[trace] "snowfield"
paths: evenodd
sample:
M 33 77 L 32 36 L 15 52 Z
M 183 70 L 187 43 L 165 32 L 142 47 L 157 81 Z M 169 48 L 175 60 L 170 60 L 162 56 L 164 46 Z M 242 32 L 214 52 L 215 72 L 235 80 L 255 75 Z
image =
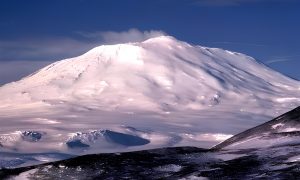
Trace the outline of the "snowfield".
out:
M 14 167 L 61 159 L 76 155 L 107 152 L 120 152 L 174 146 L 197 146 L 203 148 L 211 147 L 219 143 L 237 133 L 266 121 L 300 105 L 300 82 L 289 78 L 265 66 L 246 55 L 221 49 L 197 46 L 186 43 L 169 36 L 160 36 L 142 42 L 99 46 L 80 56 L 55 62 L 20 80 L 0 87 L 0 167 Z M 281 124 L 274 124 L 273 128 L 277 128 Z M 176 170 L 177 166 L 171 167 Z
M 78 156 L 64 160 L 53 162 L 47 162 L 45 158 L 43 164 L 18 168 L 0 169 L 0 178 L 5 179 L 59 179 L 63 178 L 74 179 L 166 179 L 293 179 L 300 176 L 300 142 L 299 140 L 300 132 L 296 130 L 287 132 L 281 132 L 281 130 L 291 126 L 299 126 L 300 122 L 300 106 L 274 119 L 255 127 L 240 133 L 230 138 L 210 149 L 205 149 L 193 147 L 171 147 L 139 151 L 118 153 L 104 153 Z M 95 131 L 91 134 L 110 134 L 111 132 Z M 281 124 L 279 128 L 274 129 L 275 124 Z M 89 137 L 89 134 L 76 134 L 82 136 Z M 282 137 L 289 141 L 282 142 Z M 250 141 L 254 137 L 256 137 L 254 141 Z M 247 139 L 249 143 L 244 143 Z

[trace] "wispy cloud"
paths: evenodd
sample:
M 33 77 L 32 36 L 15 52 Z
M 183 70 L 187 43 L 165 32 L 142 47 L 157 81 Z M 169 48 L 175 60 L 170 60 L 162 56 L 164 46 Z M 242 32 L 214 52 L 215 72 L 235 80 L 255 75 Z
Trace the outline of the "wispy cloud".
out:
M 293 61 L 290 59 L 271 59 L 273 60 L 269 60 L 264 63 L 269 64 L 271 64 L 281 62 Z
M 0 62 L 0 86 L 6 83 L 7 83 L 18 80 L 23 77 L 24 77 L 41 68 L 51 63 L 50 61 L 8 61 L 6 62 Z
M 293 61 L 297 59 L 294 58 L 300 57 L 300 55 L 296 55 L 292 56 L 282 56 L 271 59 L 265 62 L 267 64 L 271 64 L 283 62 Z
M 85 32 L 75 32 L 76 36 L 72 38 L 60 37 L 46 37 L 36 38 L 38 37 L 31 38 L 29 37 L 20 39 L 6 40 L 0 40 L 0 61 L 17 60 L 58 60 L 64 58 L 76 56 L 81 54 L 85 52 L 94 47 L 104 44 L 110 44 L 132 42 L 136 42 L 143 41 L 150 38 L 166 34 L 161 31 L 150 30 L 152 31 L 140 31 L 136 29 L 129 29 L 131 30 L 121 32 L 107 31 Z
M 91 44 L 73 39 L 53 37 L 49 37 L 45 38 L 28 38 L 24 39 L 4 40 L 0 41 L 0 85 L 13 81 L 15 81 L 37 70 L 50 63 L 61 59 L 78 55 L 84 52 L 90 48 L 92 48 Z
M 118 32 L 110 31 L 82 32 L 76 32 L 72 38 L 68 37 L 35 37 L 31 38 L 29 37 L 18 39 L 0 40 L 0 85 L 8 82 L 17 80 L 22 77 L 29 74 L 38 69 L 52 62 L 62 59 L 77 56 L 86 52 L 94 47 L 104 44 L 108 44 L 132 42 L 137 42 L 146 40 L 146 39 L 158 36 L 165 35 L 165 32 L 153 30 L 147 31 L 141 31 L 137 29 L 130 29 L 127 31 Z
M 90 48 L 92 48 L 94 44 L 92 43 L 69 38 L 51 37 L 45 38 L 33 38 L 19 39 L 0 41 L 0 61 L 19 60 L 51 60 L 69 57 L 82 53 Z

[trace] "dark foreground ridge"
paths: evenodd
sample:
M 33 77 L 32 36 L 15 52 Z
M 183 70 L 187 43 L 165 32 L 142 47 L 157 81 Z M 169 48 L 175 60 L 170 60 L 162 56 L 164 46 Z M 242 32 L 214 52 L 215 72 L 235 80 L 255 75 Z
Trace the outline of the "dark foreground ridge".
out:
M 178 147 L 139 151 L 135 152 L 86 155 L 65 160 L 38 165 L 13 169 L 4 169 L 0 170 L 0 179 L 7 179 L 16 176 L 26 177 L 29 179 L 179 179 L 184 178 L 189 179 L 198 178 L 221 179 L 297 179 L 300 175 L 300 143 L 295 143 L 256 149 L 251 148 L 245 149 L 222 149 L 222 147 L 226 147 L 232 143 L 236 143 L 250 136 L 265 134 L 284 133 L 293 134 L 293 138 L 300 135 L 296 132 L 280 132 L 285 128 L 299 126 L 300 108 L 297 108 L 273 120 L 239 134 L 210 150 L 191 147 Z M 281 122 L 281 130 L 273 126 Z M 271 137 L 281 137 L 281 135 Z
M 264 136 L 264 138 L 266 138 L 266 134 L 269 138 L 276 136 L 278 137 L 282 136 L 286 136 L 290 135 L 291 136 L 295 135 L 300 137 L 299 134 L 300 134 L 300 107 L 298 107 L 272 120 L 260 125 L 245 131 L 234 136 L 228 139 L 212 148 L 216 150 L 224 148 L 234 143 L 239 142 L 246 140 L 251 137 L 258 136 Z M 293 130 L 291 130 L 287 131 L 285 130 L 289 128 Z M 299 130 L 297 130 L 296 126 L 297 128 L 298 126 Z

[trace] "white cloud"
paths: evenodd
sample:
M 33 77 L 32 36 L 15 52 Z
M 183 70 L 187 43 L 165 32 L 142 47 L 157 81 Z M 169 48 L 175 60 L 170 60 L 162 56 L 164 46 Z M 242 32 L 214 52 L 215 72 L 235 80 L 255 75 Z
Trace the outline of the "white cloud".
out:
M 274 60 L 269 60 L 264 63 L 269 64 L 271 64 L 280 62 L 284 62 L 291 61 L 290 59 L 272 59 Z
M 297 57 L 300 57 L 300 55 L 293 55 L 289 56 L 282 56 L 276 57 L 265 62 L 266 64 L 270 64 L 284 62 L 292 61 L 296 60 Z

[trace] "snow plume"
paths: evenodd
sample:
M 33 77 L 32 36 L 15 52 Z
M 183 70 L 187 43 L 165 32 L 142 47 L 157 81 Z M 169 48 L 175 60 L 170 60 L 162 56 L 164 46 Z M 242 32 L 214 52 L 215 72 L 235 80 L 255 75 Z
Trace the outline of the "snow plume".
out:
M 97 39 L 104 44 L 115 44 L 120 43 L 137 42 L 141 42 L 150 38 L 158 37 L 159 36 L 166 35 L 166 33 L 162 31 L 157 30 L 141 31 L 137 29 L 133 28 L 126 31 L 117 32 L 115 31 L 102 31 L 90 33 L 82 32 L 77 33 L 84 37 L 90 39 Z

